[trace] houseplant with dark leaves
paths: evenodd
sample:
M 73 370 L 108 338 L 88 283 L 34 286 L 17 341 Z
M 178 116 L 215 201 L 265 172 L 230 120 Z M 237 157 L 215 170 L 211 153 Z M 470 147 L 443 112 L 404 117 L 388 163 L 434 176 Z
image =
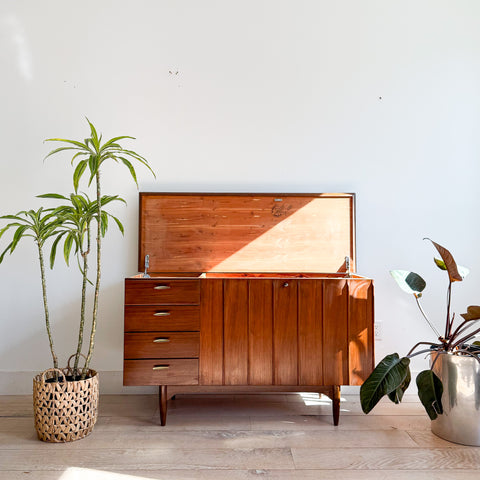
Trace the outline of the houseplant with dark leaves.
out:
M 435 371 L 435 366 L 444 355 L 474 359 L 473 363 L 476 369 L 480 363 L 480 342 L 472 340 L 480 333 L 478 322 L 480 318 L 480 306 L 469 306 L 466 313 L 461 314 L 462 320 L 457 320 L 451 310 L 452 286 L 457 282 L 462 282 L 468 273 L 468 269 L 457 265 L 451 253 L 445 248 L 429 239 L 424 239 L 431 241 L 441 258 L 434 258 L 435 265 L 448 275 L 447 302 L 444 333 L 438 332 L 434 325 L 430 320 L 422 307 L 420 300 L 426 285 L 425 280 L 417 273 L 401 270 L 394 270 L 390 272 L 392 276 L 403 290 L 413 296 L 423 317 L 435 333 L 436 341 L 421 341 L 415 344 L 405 356 L 401 357 L 395 352 L 382 359 L 360 389 L 361 406 L 364 412 L 368 414 L 385 394 L 394 403 L 400 403 L 411 380 L 410 359 L 418 355 L 431 355 L 431 367 L 419 373 L 416 379 L 419 398 L 432 421 L 444 413 L 444 406 L 442 402 L 442 394 L 444 390 L 444 384 Z

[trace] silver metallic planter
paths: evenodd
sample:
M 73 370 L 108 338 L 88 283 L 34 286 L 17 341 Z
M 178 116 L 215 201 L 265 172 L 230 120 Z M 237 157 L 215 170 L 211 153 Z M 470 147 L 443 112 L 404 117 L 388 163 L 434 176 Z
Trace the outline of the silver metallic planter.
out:
M 443 383 L 443 389 L 442 402 L 444 413 L 431 422 L 431 428 L 432 432 L 442 438 L 452 442 L 467 445 L 480 446 L 480 364 L 474 357 L 462 355 L 441 354 L 435 363 L 433 370 Z

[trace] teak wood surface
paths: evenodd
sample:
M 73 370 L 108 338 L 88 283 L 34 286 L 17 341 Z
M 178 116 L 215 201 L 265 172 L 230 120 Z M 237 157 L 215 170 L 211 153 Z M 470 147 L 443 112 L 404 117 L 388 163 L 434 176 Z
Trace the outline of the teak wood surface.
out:
M 351 259 L 351 272 L 355 272 L 355 194 L 222 194 L 140 193 L 139 254 L 138 269 L 143 272 L 145 255 L 149 255 L 151 272 L 345 272 L 345 256 Z
M 139 270 L 143 270 L 144 255 L 150 255 L 150 279 L 139 275 L 125 280 L 125 367 L 124 384 L 129 385 L 159 385 L 161 423 L 165 424 L 167 385 L 175 385 L 176 390 L 183 388 L 237 388 L 266 391 L 279 389 L 326 392 L 333 400 L 334 425 L 338 425 L 340 385 L 361 385 L 373 368 L 373 281 L 355 274 L 355 207 L 354 194 L 157 194 L 140 194 Z M 168 369 L 158 367 L 171 360 Z M 347 255 L 351 261 L 347 270 Z

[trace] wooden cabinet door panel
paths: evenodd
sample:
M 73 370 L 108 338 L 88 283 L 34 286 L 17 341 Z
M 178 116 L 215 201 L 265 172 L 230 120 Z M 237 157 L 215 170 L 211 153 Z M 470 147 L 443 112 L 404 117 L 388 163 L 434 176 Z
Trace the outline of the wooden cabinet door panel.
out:
M 323 329 L 323 280 L 302 280 L 298 286 L 298 339 L 299 353 L 298 357 L 299 385 L 323 385 L 323 372 L 322 351 Z
M 325 385 L 348 385 L 348 323 L 347 319 L 348 311 L 348 287 L 347 280 L 343 279 L 330 279 L 324 282 L 323 303 L 323 316 L 324 320 L 323 331 L 323 365 L 324 381 Z
M 297 336 L 298 332 L 297 325 L 297 287 L 298 281 L 292 280 L 273 280 L 274 302 L 274 328 L 273 336 L 274 350 L 274 385 L 297 385 L 298 379 L 298 341 Z
M 374 339 L 373 325 L 374 321 L 373 314 L 373 282 L 367 279 L 363 280 L 349 281 L 349 355 L 349 385 L 361 385 L 374 368 L 374 357 L 373 353 Z
M 248 306 L 248 336 L 249 358 L 248 367 L 249 371 L 248 376 L 248 383 L 251 385 L 273 385 L 273 379 L 273 280 L 248 280 L 249 287 Z
M 199 372 L 201 385 L 223 385 L 223 279 L 202 279 L 200 314 L 201 318 L 200 337 L 200 357 Z
M 224 381 L 225 385 L 248 385 L 248 282 L 244 280 L 237 280 L 229 279 L 224 281 Z

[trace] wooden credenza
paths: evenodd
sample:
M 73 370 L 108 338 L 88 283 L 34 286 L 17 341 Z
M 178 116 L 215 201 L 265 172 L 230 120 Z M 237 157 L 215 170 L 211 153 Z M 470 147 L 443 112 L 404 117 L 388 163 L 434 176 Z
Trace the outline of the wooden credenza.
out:
M 260 272 L 210 272 L 192 273 L 181 271 L 150 274 L 149 278 L 139 275 L 125 279 L 124 385 L 159 385 L 161 425 L 165 425 L 168 399 L 167 385 L 174 391 L 217 391 L 220 387 L 229 391 L 312 391 L 329 394 L 333 401 L 334 425 L 339 422 L 340 385 L 360 385 L 373 369 L 373 281 L 350 272 L 320 273 Z M 158 214 L 162 220 L 162 255 L 172 255 L 165 247 L 168 242 L 168 222 L 164 221 L 165 216 L 169 217 L 168 206 L 178 195 L 169 194 Z M 184 215 L 191 221 L 208 223 L 194 211 Z M 152 217 L 152 204 L 142 199 L 141 209 L 149 208 Z M 203 236 L 209 233 L 205 227 L 196 227 Z M 155 230 L 158 218 L 149 220 Z M 143 194 L 152 196 L 158 201 L 158 194 Z M 186 197 L 193 201 L 198 204 L 197 198 Z M 247 209 L 249 217 L 256 217 Z M 141 233 L 141 240 L 149 236 Z M 210 201 L 211 195 L 202 194 Z M 145 218 L 140 224 L 145 229 Z M 288 234 L 282 232 L 283 238 L 288 238 Z

